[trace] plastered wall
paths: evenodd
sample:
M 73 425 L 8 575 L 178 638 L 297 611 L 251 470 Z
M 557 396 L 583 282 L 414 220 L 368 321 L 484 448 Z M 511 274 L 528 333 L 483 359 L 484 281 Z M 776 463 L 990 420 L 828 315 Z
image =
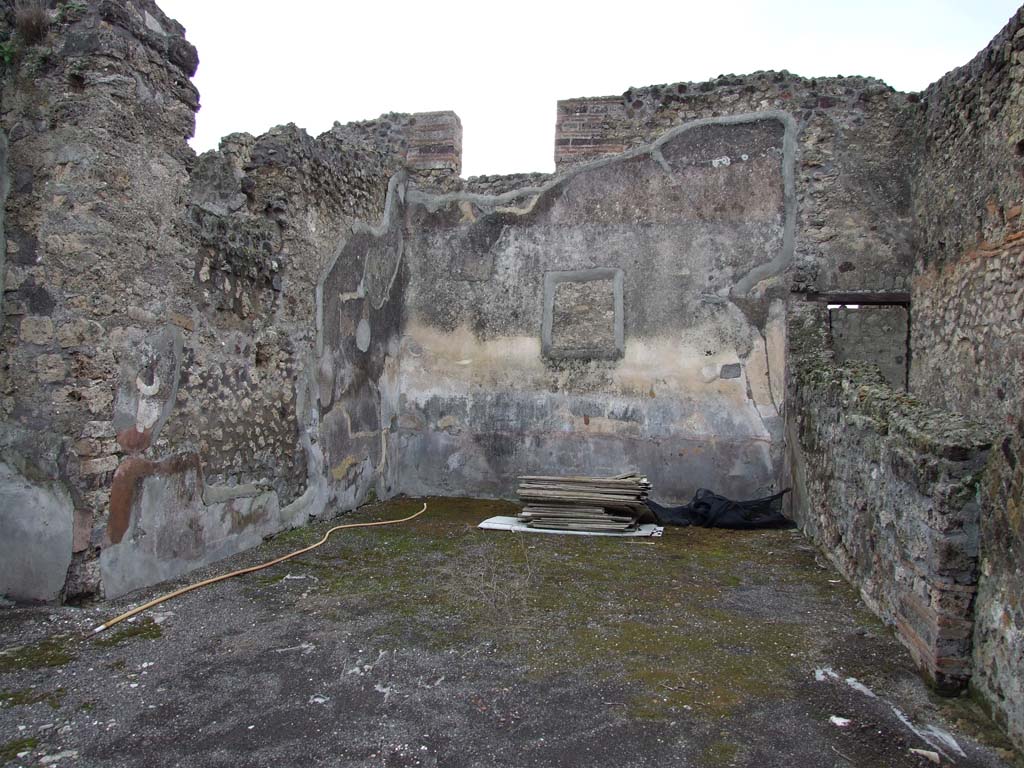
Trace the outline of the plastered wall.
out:
M 655 143 L 615 158 L 584 165 L 543 186 L 499 195 L 410 193 L 407 217 L 407 304 L 400 363 L 400 488 L 407 493 L 511 495 L 518 473 L 614 473 L 634 468 L 649 474 L 661 499 L 682 500 L 704 485 L 738 497 L 766 493 L 778 487 L 781 446 L 785 272 L 791 261 L 795 213 L 793 191 L 793 121 L 782 112 L 702 121 L 669 132 Z

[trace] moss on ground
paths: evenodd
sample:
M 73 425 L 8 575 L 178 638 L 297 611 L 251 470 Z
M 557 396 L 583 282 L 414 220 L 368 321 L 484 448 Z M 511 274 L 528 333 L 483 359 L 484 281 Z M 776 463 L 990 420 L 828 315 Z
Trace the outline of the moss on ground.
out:
M 830 605 L 852 617 L 859 628 L 855 647 L 826 649 L 852 674 L 867 680 L 880 661 L 869 649 L 889 638 L 889 630 L 860 603 L 854 590 L 821 563 L 817 551 L 791 530 L 735 531 L 696 528 L 668 529 L 661 540 L 525 535 L 477 530 L 477 523 L 490 516 L 517 512 L 509 502 L 429 498 L 427 514 L 401 525 L 339 531 L 323 547 L 252 579 L 248 593 L 254 600 L 283 600 L 328 622 L 343 624 L 353 614 L 371 622 L 378 640 L 438 651 L 487 645 L 536 683 L 565 675 L 582 676 L 621 691 L 624 714 L 635 719 L 670 720 L 685 716 L 711 722 L 760 702 L 793 698 L 823 652 L 814 619 L 787 613 L 791 605 L 816 605 L 827 613 Z M 397 519 L 417 512 L 423 501 L 404 499 L 367 506 L 343 522 Z M 336 520 L 274 538 L 268 558 L 317 541 Z M 738 755 L 737 746 L 721 739 L 707 747 L 706 765 L 728 765 Z
M 22 752 L 30 751 L 36 748 L 39 743 L 37 738 L 33 737 L 28 737 L 9 741 L 0 745 L 0 763 L 5 763 L 13 760 Z
M 631 716 L 653 719 L 677 717 L 681 709 L 717 718 L 754 698 L 778 698 L 790 688 L 779 683 L 795 663 L 790 651 L 807 640 L 806 627 L 794 622 L 754 616 L 722 607 L 730 592 L 767 583 L 784 590 L 826 580 L 810 549 L 794 560 L 791 531 L 740 532 L 700 529 L 670 529 L 661 540 L 519 535 L 477 530 L 477 523 L 490 516 L 517 512 L 509 502 L 431 498 L 426 515 L 403 525 L 340 531 L 323 547 L 253 581 L 252 597 L 288 596 L 294 588 L 315 599 L 307 609 L 323 611 L 325 601 L 339 620 L 352 613 L 377 616 L 380 637 L 399 636 L 435 649 L 486 643 L 522 663 L 529 678 L 539 680 L 570 671 L 628 687 L 633 693 L 629 705 Z M 364 508 L 350 521 L 396 519 L 418 511 L 422 501 L 402 500 Z M 299 538 L 291 534 L 273 540 L 276 555 L 318 539 L 331 524 L 325 523 Z
M 42 668 L 61 666 L 68 663 L 74 659 L 76 655 L 73 649 L 74 641 L 69 635 L 56 635 L 35 643 L 16 647 L 0 652 L 0 673 Z
M 734 743 L 724 740 L 718 740 L 708 745 L 704 750 L 701 756 L 701 765 L 707 768 L 717 768 L 731 765 L 740 752 L 739 747 Z
M 93 640 L 94 645 L 104 648 L 108 648 L 116 646 L 133 639 L 146 639 L 153 640 L 162 637 L 162 631 L 159 625 L 149 618 L 143 618 L 135 623 L 126 625 L 122 628 L 108 634 L 101 635 Z
M 431 498 L 426 515 L 401 525 L 339 531 L 322 547 L 273 568 L 230 582 L 248 602 L 245 614 L 284 616 L 319 646 L 331 646 L 324 636 L 353 635 L 360 648 L 403 649 L 429 669 L 483 670 L 532 691 L 587 692 L 618 721 L 668 721 L 687 728 L 697 764 L 711 767 L 741 764 L 752 748 L 732 738 L 725 724 L 742 722 L 750 711 L 771 711 L 778 701 L 795 710 L 794 696 L 807 695 L 814 668 L 827 663 L 872 685 L 872 675 L 890 681 L 908 670 L 889 632 L 857 599 L 856 591 L 820 563 L 820 555 L 792 530 L 738 532 L 701 529 L 669 529 L 657 540 L 525 535 L 476 529 L 485 517 L 516 512 L 508 502 Z M 62 635 L 0 653 L 0 672 L 60 665 L 74 659 L 75 653 L 99 655 L 95 667 L 117 672 L 128 668 L 123 654 L 98 651 L 161 636 L 160 627 L 146 617 L 136 623 L 120 625 L 88 642 Z M 245 557 L 251 562 L 263 562 L 319 540 L 337 519 L 283 534 Z M 418 511 L 422 501 L 400 500 L 368 506 L 341 523 L 399 519 Z M 0 692 L 0 709 L 45 703 L 59 708 L 63 692 L 26 689 Z M 64 709 L 87 712 L 95 705 L 71 695 Z M 216 651 L 228 643 L 220 635 L 208 641 Z M 638 726 L 653 734 L 668 726 Z M 19 752 L 36 746 L 13 741 Z M 976 718 L 964 730 L 977 731 Z M 950 717 L 953 708 L 937 704 Z
M 52 691 L 37 691 L 29 689 L 10 691 L 0 691 L 0 707 L 6 708 L 11 707 L 29 706 L 38 703 L 45 703 L 55 710 L 60 708 L 65 691 L 62 687 Z

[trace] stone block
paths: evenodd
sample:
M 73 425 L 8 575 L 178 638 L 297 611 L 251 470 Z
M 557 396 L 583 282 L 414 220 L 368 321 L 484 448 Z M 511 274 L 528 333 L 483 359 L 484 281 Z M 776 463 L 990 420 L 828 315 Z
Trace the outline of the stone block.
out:
M 65 379 L 67 372 L 67 368 L 64 360 L 62 356 L 58 354 L 44 354 L 37 357 L 35 362 L 36 372 L 39 379 L 46 383 L 52 383 L 61 381 Z
M 894 389 L 905 390 L 909 355 L 908 344 L 908 312 L 903 306 L 860 306 L 859 308 L 839 307 L 830 310 L 830 322 L 837 361 L 860 360 L 878 365 L 885 379 Z
M 105 335 L 104 327 L 95 321 L 79 318 L 63 324 L 57 329 L 57 338 L 61 347 L 68 348 L 95 344 Z
M 54 336 L 54 327 L 53 322 L 49 317 L 31 316 L 24 316 L 21 321 L 19 331 L 21 340 L 27 343 L 42 346 L 50 344 L 53 340 Z
M 99 458 L 85 460 L 81 462 L 80 471 L 82 475 L 100 474 L 113 471 L 117 468 L 119 461 L 116 456 L 108 456 Z

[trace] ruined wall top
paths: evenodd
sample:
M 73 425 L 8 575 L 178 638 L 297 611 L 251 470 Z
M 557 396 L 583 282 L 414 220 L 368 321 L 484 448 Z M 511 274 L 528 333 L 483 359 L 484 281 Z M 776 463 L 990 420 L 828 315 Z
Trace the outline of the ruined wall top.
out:
M 29 76 L 50 69 L 63 60 L 75 61 L 91 56 L 104 56 L 123 63 L 135 56 L 135 44 L 140 42 L 148 54 L 146 65 L 164 69 L 174 78 L 174 95 L 193 110 L 198 109 L 199 93 L 189 80 L 195 73 L 199 62 L 197 50 L 186 40 L 184 27 L 161 10 L 153 0 L 104 0 L 94 3 L 61 3 L 55 10 L 47 11 L 49 30 L 54 33 L 37 41 L 24 41 L 20 34 L 10 34 L 16 27 L 17 4 L 11 0 L 0 0 L 0 30 L 6 26 L 2 36 L 18 44 L 11 47 L 11 57 L 6 66 L 6 75 Z M 67 84 L 79 92 L 86 84 L 73 69 L 67 72 Z
M 757 72 L 746 76 L 723 75 L 713 81 L 632 88 L 619 96 L 570 99 L 558 102 L 555 157 L 559 174 L 589 161 L 623 152 L 653 140 L 678 125 L 769 111 L 789 113 L 796 124 L 797 164 L 795 178 L 798 203 L 797 249 L 791 273 L 793 290 L 815 292 L 907 292 L 912 269 L 910 181 L 922 110 L 919 95 L 899 93 L 878 79 L 863 77 L 837 77 L 810 79 L 783 72 Z M 701 163 L 724 162 L 713 153 L 701 158 Z M 742 157 L 723 158 L 734 163 Z
M 921 160 L 915 186 L 915 243 L 923 265 L 931 265 L 957 259 L 970 250 L 998 246 L 1020 216 L 1024 186 L 1024 8 L 1019 9 L 985 49 L 969 62 L 945 75 L 923 92 L 924 124 Z
M 398 159 L 414 174 L 426 178 L 460 177 L 462 165 L 462 126 L 458 115 L 451 110 L 421 113 L 389 113 L 372 120 L 360 121 L 344 124 L 336 123 L 330 132 L 338 138 L 348 137 L 374 144 Z
M 682 82 L 631 88 L 621 95 L 560 100 L 556 109 L 555 162 L 559 170 L 600 157 L 618 153 L 646 141 L 672 125 L 690 120 L 749 111 L 773 109 L 804 113 L 810 110 L 861 109 L 873 102 L 892 102 L 898 105 L 919 101 L 917 95 L 899 93 L 879 79 L 864 77 L 804 78 L 783 70 L 758 72 L 743 76 L 726 75 L 704 82 Z

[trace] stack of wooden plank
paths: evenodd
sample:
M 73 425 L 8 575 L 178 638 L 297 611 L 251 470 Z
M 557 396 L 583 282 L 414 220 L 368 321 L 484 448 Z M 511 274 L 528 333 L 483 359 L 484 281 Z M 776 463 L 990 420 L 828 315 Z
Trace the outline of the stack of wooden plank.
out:
M 591 477 L 521 476 L 516 493 L 526 504 L 518 517 L 534 528 L 609 532 L 636 530 L 638 517 L 646 510 L 645 502 L 651 487 L 647 478 L 633 472 L 613 477 Z

